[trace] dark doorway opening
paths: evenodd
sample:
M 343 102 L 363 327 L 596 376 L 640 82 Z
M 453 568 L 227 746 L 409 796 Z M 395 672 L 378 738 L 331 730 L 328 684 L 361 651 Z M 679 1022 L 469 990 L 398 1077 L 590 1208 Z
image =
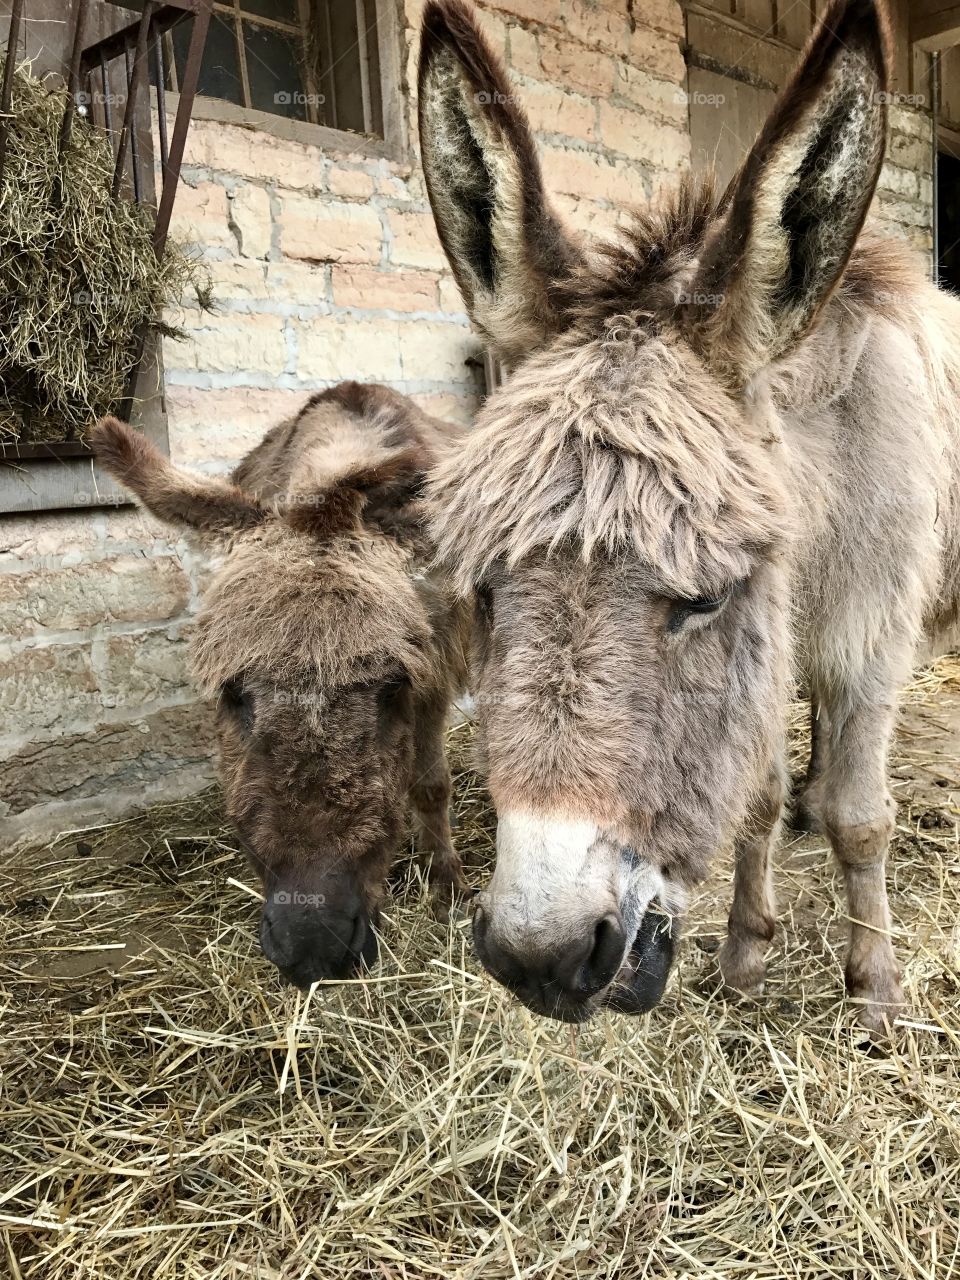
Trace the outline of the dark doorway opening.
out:
M 939 277 L 941 285 L 960 295 L 960 158 L 942 151 L 938 156 L 938 191 L 937 208 L 939 251 Z

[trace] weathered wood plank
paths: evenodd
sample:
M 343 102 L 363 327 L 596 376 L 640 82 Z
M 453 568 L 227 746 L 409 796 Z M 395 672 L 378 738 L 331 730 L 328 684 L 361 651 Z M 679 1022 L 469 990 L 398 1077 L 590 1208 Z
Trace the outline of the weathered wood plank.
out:
M 737 21 L 705 13 L 692 6 L 687 10 L 687 27 L 688 45 L 695 57 L 692 62 L 699 60 L 711 69 L 730 76 L 743 83 L 753 83 L 761 87 L 783 86 L 796 64 L 797 56 L 796 49 L 775 38 L 757 39 L 757 33 Z
M 943 52 L 940 56 L 940 105 L 939 118 L 942 124 L 956 128 L 960 127 L 960 47 L 955 47 Z
M 775 35 L 775 23 L 774 6 L 772 0 L 735 0 L 734 16 L 740 19 L 760 33 Z
M 793 47 L 801 48 L 812 31 L 813 23 L 813 11 L 810 0 L 779 0 L 777 7 L 777 35 Z
M 924 50 L 931 51 L 952 47 L 960 43 L 960 4 L 950 3 L 946 0 L 916 0 L 911 7 L 910 40 Z
M 755 139 L 776 97 L 776 90 L 760 88 L 705 69 L 692 67 L 689 78 L 691 146 L 694 166 L 696 171 L 714 170 L 722 187 L 729 182 Z

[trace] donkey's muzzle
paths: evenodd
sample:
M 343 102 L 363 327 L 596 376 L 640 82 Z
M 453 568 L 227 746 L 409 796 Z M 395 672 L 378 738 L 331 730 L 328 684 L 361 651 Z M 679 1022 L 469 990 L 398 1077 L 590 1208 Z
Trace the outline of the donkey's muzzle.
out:
M 563 1021 L 578 1022 L 587 1019 L 597 1006 L 596 998 L 613 981 L 621 967 L 627 942 L 619 915 L 612 911 L 597 919 L 581 938 L 561 947 L 522 953 L 505 942 L 490 925 L 489 915 L 479 906 L 474 915 L 473 928 L 476 951 L 485 968 L 534 1012 Z
M 377 941 L 372 920 L 357 896 L 332 907 L 321 901 L 322 895 L 280 890 L 271 891 L 264 904 L 260 927 L 261 946 L 266 957 L 274 963 L 288 981 L 304 989 L 319 980 L 342 980 L 350 977 L 365 966 L 371 966 L 377 958 Z

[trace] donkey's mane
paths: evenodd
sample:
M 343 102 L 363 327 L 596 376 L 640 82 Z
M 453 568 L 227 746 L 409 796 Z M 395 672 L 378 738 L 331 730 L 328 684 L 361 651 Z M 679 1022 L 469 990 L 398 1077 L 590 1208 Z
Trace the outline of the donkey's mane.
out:
M 619 244 L 601 246 L 588 264 L 575 268 L 556 290 L 570 324 L 564 336 L 526 362 L 480 414 L 472 436 L 436 469 L 431 486 L 437 554 L 458 569 L 460 590 L 467 590 L 499 559 L 512 567 L 533 551 L 572 547 L 587 560 L 597 548 L 609 556 L 629 549 L 655 568 L 673 590 L 694 595 L 747 573 L 758 553 L 783 539 L 787 505 L 770 452 L 778 442 L 774 423 L 761 424 L 752 436 L 742 426 L 743 414 L 705 370 L 680 334 L 676 291 L 689 279 L 711 222 L 722 205 L 712 181 L 689 179 L 661 204 L 637 212 Z M 905 301 L 921 297 L 925 279 L 910 248 L 866 235 L 862 239 L 826 312 L 902 315 Z
M 785 501 L 763 440 L 733 437 L 728 424 L 739 419 L 723 392 L 704 376 L 689 348 L 666 337 L 651 337 L 634 316 L 613 317 L 602 340 L 586 345 L 575 331 L 526 363 L 480 415 L 473 434 L 435 470 L 430 489 L 434 504 L 434 535 L 440 558 L 457 569 L 459 589 L 466 591 L 498 560 L 514 566 L 533 551 L 573 548 L 586 560 L 598 549 L 608 555 L 631 550 L 658 571 L 667 586 L 681 594 L 696 596 L 746 575 L 758 554 L 782 536 Z
M 639 306 L 653 318 L 676 311 L 676 286 L 686 278 L 702 250 L 708 230 L 726 201 L 714 174 L 699 175 L 687 174 L 658 200 L 632 210 L 629 223 L 621 230 L 619 241 L 599 244 L 589 261 L 573 267 L 567 277 L 556 286 L 557 301 L 572 322 L 588 328 Z M 906 243 L 866 231 L 862 235 L 839 283 L 833 303 L 868 307 L 889 315 L 907 299 L 915 300 L 927 282 L 919 255 Z
M 409 575 L 409 555 L 388 537 L 358 530 L 337 536 L 320 545 L 276 520 L 253 533 L 242 534 L 207 589 L 192 649 L 193 674 L 204 693 L 213 696 L 221 685 L 251 669 L 287 685 L 308 677 L 333 687 L 379 677 L 387 667 L 402 666 L 417 682 L 424 677 L 430 641 L 423 609 Z M 384 607 L 386 591 L 389 595 L 389 608 Z
M 558 304 L 571 321 L 587 326 L 641 307 L 652 314 L 675 307 L 675 282 L 683 276 L 699 255 L 708 228 L 720 205 L 716 181 L 712 175 L 701 177 L 687 175 L 659 200 L 631 209 L 630 221 L 621 229 L 619 241 L 598 243 L 589 259 L 574 267 L 556 289 Z
M 314 395 L 298 414 L 273 428 L 236 469 L 232 479 L 259 498 L 279 502 L 282 511 L 236 538 L 206 590 L 192 651 L 194 676 L 206 694 L 214 694 L 222 684 L 250 670 L 288 685 L 306 677 L 332 687 L 379 678 L 386 669 L 403 668 L 417 683 L 426 677 L 432 653 L 426 587 L 416 573 L 425 556 L 419 495 L 423 473 L 447 427 L 419 412 L 409 399 L 386 387 L 348 382 Z M 352 518 L 338 518 L 338 504 L 350 504 Z

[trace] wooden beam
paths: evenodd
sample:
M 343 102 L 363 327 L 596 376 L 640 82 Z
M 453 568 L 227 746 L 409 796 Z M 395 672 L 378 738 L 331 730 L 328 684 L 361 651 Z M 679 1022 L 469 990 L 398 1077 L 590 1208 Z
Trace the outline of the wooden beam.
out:
M 890 21 L 892 34 L 892 56 L 890 70 L 890 92 L 900 94 L 909 94 L 911 90 L 910 80 L 911 64 L 910 23 L 910 0 L 887 0 L 886 7 Z
M 941 124 L 938 128 L 937 135 L 938 146 L 941 153 L 945 154 L 960 160 L 960 130 L 950 128 Z
M 920 0 L 912 6 L 910 29 L 911 42 L 928 52 L 934 52 L 960 44 L 960 4 L 952 3 L 948 0 Z

